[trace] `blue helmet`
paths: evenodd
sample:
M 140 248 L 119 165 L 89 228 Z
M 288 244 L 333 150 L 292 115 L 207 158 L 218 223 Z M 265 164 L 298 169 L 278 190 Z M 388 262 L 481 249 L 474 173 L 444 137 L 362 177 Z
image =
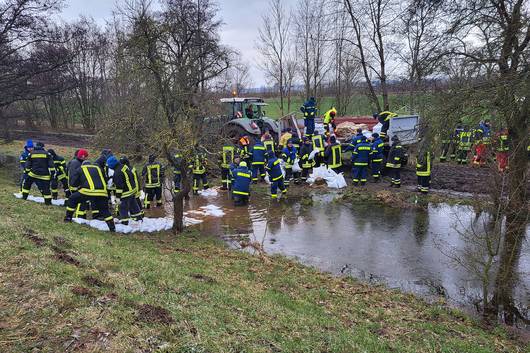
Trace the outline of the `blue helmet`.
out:
M 109 168 L 114 169 L 119 162 L 117 158 L 115 156 L 111 156 L 107 159 L 106 163 Z
M 26 142 L 25 146 L 26 150 L 28 148 L 33 148 L 34 146 L 32 139 L 28 139 Z

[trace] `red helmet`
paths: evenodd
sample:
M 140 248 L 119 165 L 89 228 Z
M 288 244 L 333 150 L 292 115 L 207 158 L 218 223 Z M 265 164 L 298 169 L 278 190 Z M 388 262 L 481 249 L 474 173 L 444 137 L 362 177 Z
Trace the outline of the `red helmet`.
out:
M 89 154 L 87 150 L 85 149 L 79 149 L 77 153 L 77 155 L 78 159 L 79 159 L 83 160 L 87 158 Z

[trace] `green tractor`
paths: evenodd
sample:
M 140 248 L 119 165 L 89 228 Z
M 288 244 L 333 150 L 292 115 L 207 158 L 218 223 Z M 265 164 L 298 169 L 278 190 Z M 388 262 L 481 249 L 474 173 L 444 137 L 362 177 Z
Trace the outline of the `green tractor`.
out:
M 258 138 L 268 129 L 275 141 L 278 141 L 280 134 L 280 126 L 278 122 L 266 116 L 265 108 L 269 105 L 261 98 L 246 98 L 234 97 L 232 98 L 223 98 L 220 100 L 224 107 L 224 117 L 226 121 L 223 126 L 223 133 L 228 139 L 237 140 L 240 136 L 247 135 L 252 139 Z

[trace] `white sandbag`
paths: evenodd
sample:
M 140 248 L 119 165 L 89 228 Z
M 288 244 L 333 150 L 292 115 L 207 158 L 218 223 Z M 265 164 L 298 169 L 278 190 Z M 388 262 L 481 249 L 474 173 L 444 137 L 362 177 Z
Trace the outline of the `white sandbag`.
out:
M 338 174 L 331 169 L 329 169 L 325 166 L 321 166 L 317 168 L 313 168 L 313 172 L 312 172 L 307 180 L 308 184 L 313 184 L 317 178 L 324 179 L 328 187 L 333 188 L 343 188 L 347 186 L 345 179 L 342 173 Z
M 299 164 L 299 160 L 300 159 L 296 158 L 292 167 L 292 171 L 293 173 L 297 173 L 302 171 L 302 169 Z
M 377 124 L 373 126 L 372 131 L 374 133 L 376 133 L 380 134 L 382 128 L 382 124 L 379 122 Z
M 318 149 L 313 149 L 308 158 L 309 160 L 313 160 L 316 155 L 320 152 Z
M 38 203 L 44 203 L 44 198 L 31 195 L 28 195 L 28 196 L 27 200 L 30 201 Z M 64 206 L 65 202 L 65 199 L 61 199 L 53 200 L 52 198 L 52 205 L 59 206 Z M 16 198 L 21 199 L 22 199 L 22 194 L 20 193 L 15 193 L 13 194 Z
M 118 219 L 115 219 L 116 231 L 118 233 L 128 234 L 132 233 L 141 232 L 149 233 L 170 230 L 173 226 L 173 219 L 168 217 L 160 218 L 152 218 L 146 217 L 141 221 L 129 221 L 128 225 L 120 224 Z M 109 230 L 106 222 L 99 220 L 88 220 L 74 217 L 73 222 L 80 224 L 88 225 L 90 227 L 103 231 L 107 231 Z M 194 218 L 184 217 L 184 222 L 185 226 L 201 223 L 202 221 Z
M 202 190 L 201 190 L 197 193 L 200 193 L 198 194 L 204 197 L 214 197 L 218 195 L 218 191 L 214 188 L 208 188 L 210 189 Z

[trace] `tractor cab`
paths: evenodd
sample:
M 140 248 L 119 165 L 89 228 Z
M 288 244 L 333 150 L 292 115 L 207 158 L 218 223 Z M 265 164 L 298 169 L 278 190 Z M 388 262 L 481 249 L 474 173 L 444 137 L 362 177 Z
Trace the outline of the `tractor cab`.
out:
M 225 113 L 231 120 L 240 118 L 257 119 L 262 119 L 265 115 L 265 111 L 264 109 L 267 105 L 262 98 L 243 98 L 235 97 L 233 98 L 222 98 L 221 101 L 225 107 Z

